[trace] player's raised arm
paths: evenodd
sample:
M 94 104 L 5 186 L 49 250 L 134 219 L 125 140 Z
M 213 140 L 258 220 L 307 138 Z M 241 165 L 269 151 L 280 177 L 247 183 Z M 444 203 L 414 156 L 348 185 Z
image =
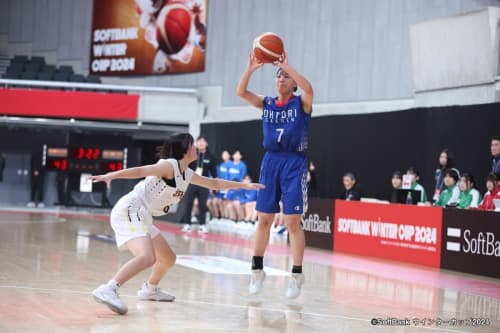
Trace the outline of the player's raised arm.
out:
M 296 71 L 292 66 L 288 64 L 287 54 L 285 53 L 281 61 L 275 63 L 276 66 L 280 67 L 284 71 L 289 74 L 290 77 L 296 82 L 298 87 L 300 88 L 302 92 L 301 99 L 304 112 L 309 113 L 312 111 L 312 107 L 314 94 L 313 88 L 310 82 L 303 76 Z
M 247 66 L 237 86 L 237 90 L 236 91 L 237 95 L 249 104 L 259 109 L 262 109 L 264 96 L 258 95 L 248 90 L 248 85 L 250 78 L 254 71 L 258 69 L 263 66 L 263 63 L 258 62 L 252 51 L 249 56 Z
M 87 178 L 95 182 L 105 182 L 108 187 L 113 179 L 135 179 L 144 178 L 148 176 L 157 176 L 161 177 L 170 178 L 173 176 L 173 170 L 171 165 L 163 160 L 157 161 L 159 163 L 137 167 L 130 168 L 112 172 L 101 175 L 96 175 L 90 176 Z
M 264 184 L 256 183 L 248 183 L 231 181 L 225 180 L 218 178 L 210 178 L 197 175 L 199 174 L 194 173 L 191 179 L 192 184 L 215 190 L 239 189 L 237 188 L 246 189 L 259 190 L 265 188 Z

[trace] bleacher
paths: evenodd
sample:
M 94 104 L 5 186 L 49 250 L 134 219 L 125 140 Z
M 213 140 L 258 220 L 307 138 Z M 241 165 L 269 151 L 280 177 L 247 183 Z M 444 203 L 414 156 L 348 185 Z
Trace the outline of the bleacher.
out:
M 10 59 L 5 56 L 0 56 L 0 73 L 4 79 L 25 80 L 53 81 L 64 82 L 89 83 L 101 83 L 100 77 L 92 75 L 86 76 L 82 74 L 75 73 L 72 66 L 63 65 L 56 67 L 55 65 L 47 64 L 44 57 L 36 56 L 29 57 L 22 55 L 17 55 Z

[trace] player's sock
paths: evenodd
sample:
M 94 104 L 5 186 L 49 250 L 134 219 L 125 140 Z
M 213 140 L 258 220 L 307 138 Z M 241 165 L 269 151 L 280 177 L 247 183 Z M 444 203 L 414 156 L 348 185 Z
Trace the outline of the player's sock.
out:
M 253 256 L 252 259 L 252 270 L 262 270 L 263 268 L 263 256 Z
M 113 289 L 117 289 L 121 286 L 120 285 L 116 280 L 112 279 L 107 283 L 107 286 L 113 288 Z
M 292 273 L 302 273 L 302 268 L 301 264 L 300 266 L 297 266 L 293 265 L 292 269 Z

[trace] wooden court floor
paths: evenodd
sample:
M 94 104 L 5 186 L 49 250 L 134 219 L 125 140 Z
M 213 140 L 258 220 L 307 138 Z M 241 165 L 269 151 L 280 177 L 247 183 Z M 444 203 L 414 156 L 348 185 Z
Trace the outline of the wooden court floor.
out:
M 55 333 L 71 332 L 303 332 L 500 332 L 500 280 L 398 263 L 310 249 L 306 250 L 304 268 L 306 279 L 302 295 L 296 300 L 290 301 L 285 298 L 287 272 L 291 266 L 286 240 L 274 235 L 264 263 L 269 270 L 262 295 L 249 298 L 247 291 L 252 244 L 250 236 L 231 233 L 182 234 L 178 224 L 157 223 L 178 256 L 178 262 L 161 283 L 162 288 L 175 294 L 178 299 L 171 303 L 136 301 L 135 293 L 147 276 L 147 271 L 121 287 L 121 297 L 129 305 L 129 313 L 124 316 L 117 315 L 92 299 L 89 292 L 111 277 L 117 268 L 131 256 L 127 253 L 120 253 L 107 235 L 112 235 L 106 216 L 16 212 L 0 209 L 0 333 L 39 332 Z M 383 326 L 377 319 L 409 319 L 401 325 Z M 471 318 L 484 318 L 481 326 L 473 326 L 470 321 L 458 322 Z M 458 323 L 449 322 L 453 317 Z

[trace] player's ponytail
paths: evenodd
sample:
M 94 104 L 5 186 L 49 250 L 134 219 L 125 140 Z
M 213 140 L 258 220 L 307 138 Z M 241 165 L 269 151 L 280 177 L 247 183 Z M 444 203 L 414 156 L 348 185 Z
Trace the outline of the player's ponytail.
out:
M 162 146 L 158 147 L 158 157 L 162 159 L 171 158 L 178 160 L 182 159 L 187 152 L 189 148 L 193 145 L 194 141 L 193 137 L 189 133 L 184 133 L 173 136 L 166 141 L 164 143 Z

